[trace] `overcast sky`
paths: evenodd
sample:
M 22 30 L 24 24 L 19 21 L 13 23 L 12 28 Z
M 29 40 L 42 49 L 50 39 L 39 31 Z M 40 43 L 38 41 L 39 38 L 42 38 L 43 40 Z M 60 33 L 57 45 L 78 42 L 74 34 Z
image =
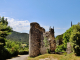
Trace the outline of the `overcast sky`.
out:
M 14 31 L 20 32 L 24 32 L 29 33 L 30 27 L 30 23 L 33 22 L 38 22 L 42 28 L 43 27 L 44 27 L 46 31 L 50 31 L 49 30 L 50 25 L 52 28 L 54 25 L 55 33 L 56 36 L 61 34 L 65 32 L 65 31 L 71 27 L 71 20 L 73 24 L 78 24 L 76 23 L 80 22 L 80 0 L 0 0 L 0 16 L 3 16 L 7 18 L 10 26 L 12 27 Z

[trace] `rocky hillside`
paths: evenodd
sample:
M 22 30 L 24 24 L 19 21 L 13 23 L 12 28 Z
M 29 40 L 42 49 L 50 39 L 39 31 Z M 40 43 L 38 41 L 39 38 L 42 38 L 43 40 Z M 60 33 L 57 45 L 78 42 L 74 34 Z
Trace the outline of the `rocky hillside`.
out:
M 11 40 L 20 42 L 29 44 L 29 34 L 27 33 L 20 33 L 15 31 L 14 30 L 11 34 L 6 37 L 6 38 Z

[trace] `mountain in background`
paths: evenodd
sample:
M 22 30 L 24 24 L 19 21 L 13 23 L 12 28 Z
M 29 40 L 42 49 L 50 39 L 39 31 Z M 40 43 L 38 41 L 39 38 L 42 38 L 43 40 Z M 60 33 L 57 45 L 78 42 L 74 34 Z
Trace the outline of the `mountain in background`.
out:
M 11 39 L 9 40 L 16 41 L 29 44 L 29 34 L 27 33 L 22 33 L 14 31 L 13 32 L 5 38 L 9 39 L 7 40 Z

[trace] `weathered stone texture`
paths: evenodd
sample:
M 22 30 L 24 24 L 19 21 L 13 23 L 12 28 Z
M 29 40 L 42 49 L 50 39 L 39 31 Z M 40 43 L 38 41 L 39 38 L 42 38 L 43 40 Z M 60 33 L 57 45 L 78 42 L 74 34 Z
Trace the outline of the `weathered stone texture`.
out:
M 35 22 L 33 23 L 30 24 L 31 29 L 30 27 L 29 38 L 29 56 L 32 57 L 38 56 L 40 53 L 41 41 L 43 33 L 44 31 L 45 33 L 45 29 L 41 27 L 40 27 L 38 23 Z
M 55 52 L 56 46 L 56 41 L 54 40 L 50 42 L 50 50 L 51 52 Z
M 69 54 L 73 51 L 71 51 L 71 46 L 69 41 L 67 44 L 67 51 L 66 49 L 67 54 Z
M 54 29 L 50 28 L 50 31 L 48 32 L 43 33 L 43 36 L 47 37 L 48 42 L 49 40 L 50 46 L 50 50 L 51 52 L 55 52 L 56 47 L 56 43 L 54 35 Z
M 55 52 L 56 47 L 56 43 L 54 35 L 54 27 L 53 29 L 51 28 L 49 32 L 50 32 L 50 41 L 51 39 L 50 44 L 50 48 L 51 52 Z
M 51 28 L 49 32 L 45 32 L 45 29 L 41 27 L 40 26 L 38 23 L 34 22 L 32 23 L 30 23 L 30 27 L 29 38 L 29 56 L 31 57 L 35 57 L 39 55 L 39 54 L 43 54 L 47 53 L 47 48 L 51 50 L 51 52 L 54 52 L 56 47 L 56 44 L 54 34 L 54 29 Z M 44 37 L 44 36 L 47 37 L 48 42 L 49 40 L 50 45 L 47 47 L 44 46 L 44 41 L 43 43 Z
M 50 46 L 46 47 L 43 45 L 46 43 L 43 42 L 44 38 L 45 35 L 45 37 L 48 36 L 50 34 L 48 32 L 44 32 L 46 33 L 43 33 L 43 39 L 41 41 L 41 46 L 40 50 L 41 54 L 43 54 L 47 53 L 47 49 L 50 49 Z M 47 40 L 48 40 L 48 39 L 47 38 Z M 47 35 L 47 34 L 48 34 L 48 35 Z

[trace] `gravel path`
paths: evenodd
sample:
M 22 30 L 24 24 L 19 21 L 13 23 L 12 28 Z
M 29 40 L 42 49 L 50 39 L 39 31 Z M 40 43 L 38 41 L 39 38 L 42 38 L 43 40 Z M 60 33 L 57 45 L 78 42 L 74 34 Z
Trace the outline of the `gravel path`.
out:
M 27 60 L 27 57 L 30 55 L 17 55 L 19 56 L 14 58 L 8 59 L 5 60 Z

